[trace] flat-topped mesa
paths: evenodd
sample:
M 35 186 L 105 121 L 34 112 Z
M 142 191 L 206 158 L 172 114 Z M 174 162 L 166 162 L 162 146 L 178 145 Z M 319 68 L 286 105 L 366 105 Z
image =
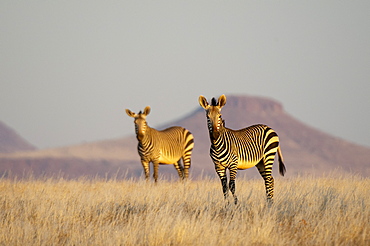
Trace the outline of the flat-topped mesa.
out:
M 232 95 L 227 95 L 227 102 L 225 106 L 225 111 L 229 109 L 235 111 L 250 112 L 261 113 L 261 112 L 268 113 L 279 113 L 283 112 L 283 108 L 282 104 L 278 102 L 271 99 L 260 97 L 248 96 L 242 95 L 244 96 Z

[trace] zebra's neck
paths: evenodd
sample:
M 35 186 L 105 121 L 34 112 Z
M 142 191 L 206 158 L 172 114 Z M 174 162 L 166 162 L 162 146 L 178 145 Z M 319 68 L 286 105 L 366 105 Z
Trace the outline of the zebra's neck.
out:
M 219 126 L 218 130 L 209 129 L 209 133 L 210 137 L 212 143 L 215 143 L 220 136 L 225 130 L 226 129 L 224 125 L 224 120 L 222 120 L 222 124 Z
M 148 126 L 146 126 L 146 129 L 144 133 L 141 133 L 137 134 L 137 138 L 140 143 L 149 141 L 151 136 L 154 129 Z

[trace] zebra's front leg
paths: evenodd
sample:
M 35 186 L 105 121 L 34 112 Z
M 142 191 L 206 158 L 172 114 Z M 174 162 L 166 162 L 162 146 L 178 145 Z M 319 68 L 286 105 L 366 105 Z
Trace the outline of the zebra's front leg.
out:
M 142 160 L 141 161 L 142 165 L 144 170 L 145 176 L 146 181 L 149 181 L 150 169 L 149 162 Z
M 154 161 L 153 164 L 153 175 L 155 182 L 156 184 L 158 180 L 158 173 L 159 163 L 156 161 Z
M 228 193 L 227 179 L 226 175 L 225 177 L 221 178 L 222 187 L 225 200 L 227 199 L 229 194 Z
M 228 197 L 228 187 L 227 182 L 226 169 L 223 167 L 217 167 L 216 165 L 216 171 L 221 181 L 224 197 L 226 200 Z
M 229 188 L 233 196 L 235 205 L 236 205 L 238 201 L 237 197 L 235 193 L 235 183 L 237 172 L 237 168 L 235 164 L 235 167 L 230 168 L 230 175 Z

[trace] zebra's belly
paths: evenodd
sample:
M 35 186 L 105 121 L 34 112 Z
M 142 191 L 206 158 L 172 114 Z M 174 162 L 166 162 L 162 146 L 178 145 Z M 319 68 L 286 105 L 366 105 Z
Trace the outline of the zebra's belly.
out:
M 237 165 L 237 168 L 240 170 L 247 169 L 255 166 L 255 164 L 256 166 L 258 162 L 254 161 L 239 161 Z
M 164 154 L 160 155 L 159 162 L 161 164 L 173 164 L 178 162 L 178 160 L 182 157 L 180 156 L 175 156 L 163 155 Z

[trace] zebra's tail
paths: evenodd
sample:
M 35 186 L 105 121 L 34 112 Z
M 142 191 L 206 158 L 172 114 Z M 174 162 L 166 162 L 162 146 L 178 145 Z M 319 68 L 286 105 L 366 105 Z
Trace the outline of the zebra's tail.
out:
M 279 172 L 283 177 L 284 175 L 286 171 L 286 170 L 285 166 L 283 162 L 283 158 L 280 147 L 279 145 L 277 149 L 278 154 L 279 168 Z

